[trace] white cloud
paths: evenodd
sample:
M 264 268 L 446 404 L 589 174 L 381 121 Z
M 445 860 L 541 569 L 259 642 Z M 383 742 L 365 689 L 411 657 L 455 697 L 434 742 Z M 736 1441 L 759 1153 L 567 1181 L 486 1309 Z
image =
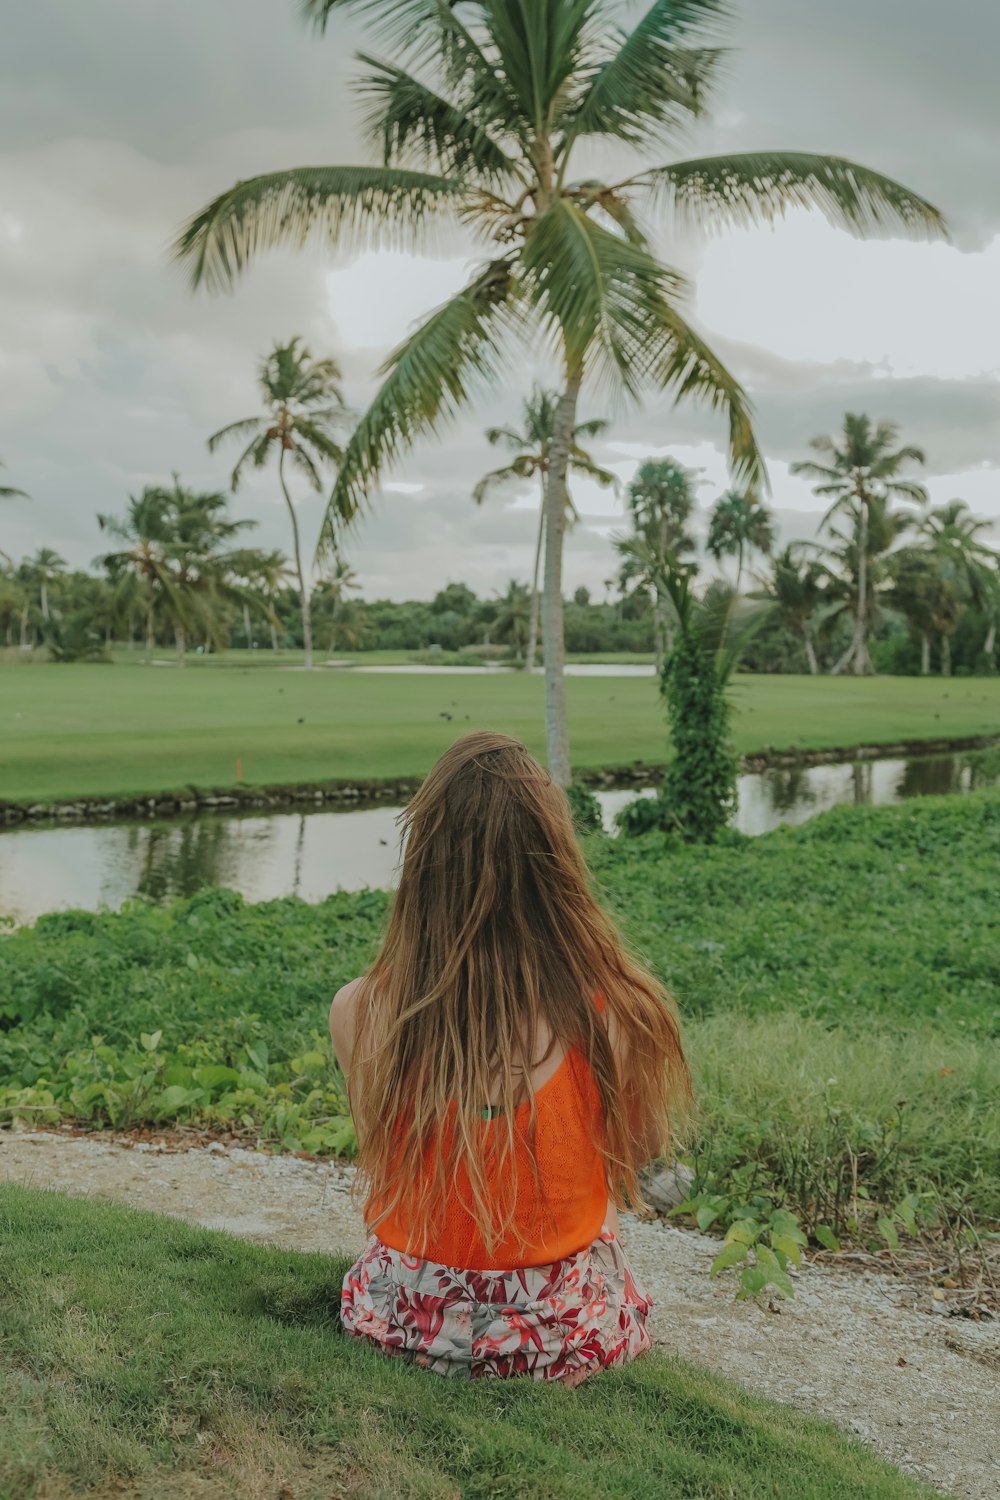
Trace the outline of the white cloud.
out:
M 978 253 L 964 253 L 946 244 L 893 241 L 859 242 L 832 228 L 816 216 L 796 213 L 773 229 L 738 230 L 706 246 L 697 280 L 697 308 L 700 321 L 710 329 L 789 359 L 831 363 L 842 359 L 875 365 L 882 377 L 927 375 L 960 380 L 985 374 L 1000 375 L 1000 236 Z

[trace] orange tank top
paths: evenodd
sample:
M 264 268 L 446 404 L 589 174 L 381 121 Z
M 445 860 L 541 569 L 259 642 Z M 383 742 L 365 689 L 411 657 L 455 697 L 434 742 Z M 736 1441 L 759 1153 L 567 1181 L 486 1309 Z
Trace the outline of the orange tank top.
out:
M 600 1132 L 600 1097 L 586 1060 L 574 1049 L 570 1049 L 557 1070 L 535 1093 L 536 1122 L 533 1154 L 528 1139 L 529 1103 L 516 1107 L 515 1146 L 517 1188 L 514 1223 L 519 1234 L 511 1233 L 488 1250 L 468 1205 L 472 1199 L 467 1174 L 460 1172 L 456 1189 L 448 1198 L 443 1219 L 422 1246 L 414 1233 L 405 1203 L 376 1226 L 376 1235 L 385 1245 L 400 1252 L 417 1254 L 443 1265 L 475 1270 L 511 1269 L 549 1263 L 574 1254 L 600 1236 L 607 1213 L 609 1195 L 603 1158 L 597 1143 Z M 489 1187 L 499 1202 L 510 1195 L 510 1185 L 496 1168 L 489 1177 Z M 365 1207 L 374 1218 L 374 1193 Z M 428 1172 L 427 1157 L 417 1172 Z M 532 1167 L 532 1154 L 537 1168 L 537 1183 Z

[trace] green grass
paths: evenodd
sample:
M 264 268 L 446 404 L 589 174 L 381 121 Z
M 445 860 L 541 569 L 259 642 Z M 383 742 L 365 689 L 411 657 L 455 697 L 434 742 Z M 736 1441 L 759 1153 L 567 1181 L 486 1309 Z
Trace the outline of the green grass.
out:
M 135 1210 L 8 1186 L 0 1191 L 0 1408 L 4 1410 L 0 1498 L 34 1500 L 85 1492 L 121 1500 L 265 1500 L 279 1495 L 311 1500 L 350 1495 L 363 1500 L 699 1500 L 845 1500 L 916 1500 L 931 1494 L 827 1425 L 798 1415 L 672 1359 L 653 1355 L 573 1391 L 521 1381 L 468 1383 L 444 1380 L 351 1343 L 338 1330 L 337 1311 L 343 1260 L 260 1247 Z
M 544 751 L 541 677 L 523 674 L 440 676 L 360 675 L 350 671 L 318 670 L 311 674 L 268 667 L 223 666 L 179 671 L 171 667 L 49 666 L 3 672 L 0 714 L 0 790 L 8 800 L 48 801 L 63 798 L 150 794 L 187 785 L 222 787 L 234 784 L 239 760 L 247 783 L 281 784 L 423 775 L 448 744 L 467 729 L 488 726 L 520 736 L 538 754 Z M 1000 732 L 1000 679 L 839 679 L 777 676 L 738 678 L 734 686 L 735 738 L 740 753 L 778 747 L 814 748 Z M 654 681 L 640 678 L 571 678 L 567 683 L 573 762 L 580 769 L 663 762 L 667 735 Z
M 912 1191 L 942 1196 L 984 1224 L 1000 1216 L 1000 796 L 989 792 L 874 809 L 838 809 L 804 826 L 723 847 L 665 852 L 655 837 L 635 843 L 594 838 L 588 848 L 604 896 L 636 946 L 679 999 L 700 1096 L 698 1159 L 719 1187 L 743 1191 L 748 1180 L 792 1204 L 812 1223 L 828 1220 L 857 1161 L 862 1195 L 890 1207 Z M 165 909 L 133 904 L 120 913 L 53 913 L 0 939 L 0 1118 L 43 1123 L 67 1117 L 110 1123 L 198 1120 L 230 1124 L 284 1149 L 338 1150 L 352 1142 L 343 1089 L 330 1070 L 326 1012 L 333 990 L 366 967 L 380 938 L 388 901 L 380 892 L 341 893 L 314 907 L 292 898 L 248 907 L 233 893 L 207 891 Z

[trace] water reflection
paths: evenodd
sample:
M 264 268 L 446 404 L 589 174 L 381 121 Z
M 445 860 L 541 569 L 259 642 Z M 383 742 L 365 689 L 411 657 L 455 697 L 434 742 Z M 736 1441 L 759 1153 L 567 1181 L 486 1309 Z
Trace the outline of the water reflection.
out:
M 351 811 L 311 810 L 249 815 L 207 815 L 171 822 L 19 829 L 0 833 L 0 914 L 18 921 L 31 920 L 41 912 L 68 907 L 116 907 L 135 894 L 158 901 L 213 885 L 229 886 L 254 901 L 292 894 L 315 901 L 338 888 L 388 887 L 394 883 L 399 859 L 397 808 L 378 807 Z M 835 805 L 881 803 L 934 793 L 958 794 L 1000 783 L 1000 749 L 959 755 L 786 768 L 741 776 L 735 826 L 748 835 L 766 832 L 782 823 L 797 824 Z M 606 825 L 613 830 L 614 813 L 635 795 L 634 791 L 599 793 Z

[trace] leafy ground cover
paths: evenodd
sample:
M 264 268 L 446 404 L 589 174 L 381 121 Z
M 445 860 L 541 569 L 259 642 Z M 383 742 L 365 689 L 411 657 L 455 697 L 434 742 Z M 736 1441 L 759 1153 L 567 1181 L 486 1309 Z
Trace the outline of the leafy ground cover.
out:
M 904 1203 L 903 1222 L 921 1207 L 985 1226 L 1000 1216 L 1000 795 L 990 792 L 878 809 L 840 809 L 799 828 L 711 849 L 666 851 L 656 837 L 628 843 L 596 837 L 587 845 L 598 883 L 631 939 L 679 998 L 698 1085 L 699 1115 L 691 1149 L 706 1194 L 728 1200 L 763 1200 L 792 1207 L 810 1229 L 855 1233 Z M 326 1010 L 333 990 L 365 967 L 379 939 L 389 899 L 381 892 L 341 893 L 314 907 L 292 898 L 249 907 L 231 892 L 208 891 L 163 909 L 134 902 L 119 913 L 54 913 L 0 938 L 0 1120 L 44 1124 L 69 1119 L 116 1126 L 194 1122 L 233 1129 L 278 1149 L 349 1152 L 354 1142 L 341 1082 L 330 1063 Z
M 4 672 L 0 719 L 0 796 L 13 801 L 151 794 L 188 786 L 226 787 L 237 781 L 237 763 L 247 784 L 288 784 L 422 775 L 459 733 L 486 725 L 514 734 L 537 752 L 543 752 L 542 678 L 528 674 L 424 676 L 223 665 L 188 669 L 55 666 Z M 741 754 L 773 747 L 807 749 L 1000 732 L 1000 679 L 860 678 L 738 677 L 733 686 L 736 745 Z M 573 763 L 581 769 L 664 762 L 667 733 L 655 684 L 650 678 L 569 678 L 568 695 Z
M 654 1355 L 573 1391 L 521 1382 L 446 1382 L 354 1345 L 337 1330 L 339 1286 L 346 1265 L 330 1258 L 261 1247 L 140 1211 L 8 1186 L 0 1191 L 4 1254 L 0 1269 L 0 1405 L 4 1412 L 0 1494 L 6 1500 L 81 1493 L 162 1499 L 253 1500 L 293 1494 L 300 1500 L 326 1500 L 331 1495 L 437 1500 L 460 1494 L 466 1500 L 614 1500 L 773 1500 L 774 1495 L 810 1500 L 918 1500 L 931 1494 L 828 1426 L 797 1415 L 688 1366 Z

